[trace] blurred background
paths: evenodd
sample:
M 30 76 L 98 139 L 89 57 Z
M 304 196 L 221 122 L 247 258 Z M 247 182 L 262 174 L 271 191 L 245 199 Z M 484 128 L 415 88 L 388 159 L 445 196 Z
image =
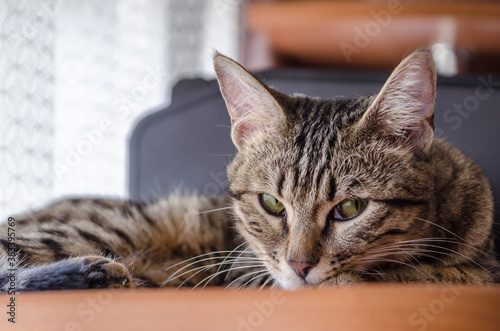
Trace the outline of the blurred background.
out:
M 491 74 L 500 74 L 500 3 L 491 1 L 276 1 L 212 0 L 38 0 L 2 0 L 0 7 L 0 220 L 27 209 L 36 208 L 61 197 L 83 195 L 128 198 L 128 149 L 131 132 L 140 119 L 170 102 L 170 90 L 179 79 L 190 77 L 213 78 L 211 55 L 214 48 L 256 71 L 278 67 L 324 68 L 329 70 L 386 71 L 397 65 L 404 55 L 421 46 L 432 46 L 440 74 L 445 76 Z
M 0 4 L 0 215 L 1 219 L 30 208 L 34 208 L 68 195 L 98 195 L 126 198 L 128 194 L 128 140 L 135 123 L 156 107 L 169 102 L 171 87 L 181 77 L 213 77 L 211 59 L 212 47 L 238 58 L 239 10 L 237 1 L 203 0 L 42 0 L 33 1 L 2 0 Z

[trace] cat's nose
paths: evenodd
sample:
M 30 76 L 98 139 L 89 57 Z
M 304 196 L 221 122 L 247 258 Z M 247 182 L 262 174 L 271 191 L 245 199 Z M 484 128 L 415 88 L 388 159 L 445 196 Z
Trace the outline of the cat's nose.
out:
M 308 276 L 307 275 L 311 269 L 315 266 L 315 263 L 313 263 L 309 261 L 303 261 L 299 262 L 291 260 L 286 261 L 294 270 L 298 276 L 304 279 Z

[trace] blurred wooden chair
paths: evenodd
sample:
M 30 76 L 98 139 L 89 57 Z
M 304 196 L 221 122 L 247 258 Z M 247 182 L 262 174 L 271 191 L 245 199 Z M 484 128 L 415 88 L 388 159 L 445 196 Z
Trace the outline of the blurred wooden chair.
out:
M 443 74 L 466 73 L 500 73 L 500 3 L 488 2 L 411 2 L 394 0 L 386 1 L 250 1 L 244 7 L 244 22 L 245 42 L 243 46 L 243 63 L 252 69 L 261 69 L 279 66 L 294 66 L 375 69 L 387 70 L 394 68 L 406 54 L 419 47 L 433 45 L 438 59 L 438 70 Z

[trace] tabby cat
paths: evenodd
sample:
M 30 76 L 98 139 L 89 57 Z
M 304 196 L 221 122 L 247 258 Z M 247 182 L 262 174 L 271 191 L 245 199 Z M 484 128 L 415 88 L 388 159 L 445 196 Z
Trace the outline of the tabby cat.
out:
M 397 67 L 378 94 L 364 97 L 323 99 L 299 95 L 289 96 L 263 84 L 237 63 L 219 54 L 214 57 L 215 72 L 232 121 L 232 139 L 238 151 L 227 170 L 230 185 L 228 195 L 215 199 L 197 196 L 177 196 L 151 203 L 97 199 L 73 199 L 61 201 L 44 209 L 9 219 L 11 225 L 15 223 L 15 241 L 7 235 L 9 224 L 0 226 L 0 288 L 6 292 L 15 277 L 16 291 L 126 287 L 191 286 L 219 285 L 244 287 L 274 285 L 288 290 L 309 286 L 343 286 L 368 282 L 487 284 L 499 281 L 499 265 L 494 256 L 492 192 L 482 170 L 471 160 L 445 141 L 434 139 L 433 115 L 436 77 L 432 55 L 427 49 L 420 49 L 409 56 Z

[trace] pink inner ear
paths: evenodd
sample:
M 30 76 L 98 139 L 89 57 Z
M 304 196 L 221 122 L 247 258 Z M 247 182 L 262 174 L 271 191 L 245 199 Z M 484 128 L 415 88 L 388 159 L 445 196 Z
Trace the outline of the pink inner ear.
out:
M 232 121 L 234 124 L 235 119 L 242 116 L 241 111 L 242 108 L 245 109 L 247 105 L 242 104 L 244 99 L 242 97 L 242 93 L 241 88 L 238 87 L 238 82 L 233 79 L 229 75 L 224 72 L 223 74 L 219 76 L 219 81 L 221 88 L 222 93 L 231 116 Z
M 408 75 L 411 77 L 405 77 L 402 79 L 407 79 L 414 80 L 416 83 L 410 93 L 416 100 L 416 107 L 411 110 L 415 113 L 420 120 L 418 123 L 413 123 L 411 131 L 408 137 L 408 143 L 415 151 L 425 150 L 429 147 L 433 139 L 433 125 L 431 117 L 433 116 L 435 93 L 435 82 L 433 78 L 434 73 L 430 67 L 425 63 L 411 64 Z
M 406 68 L 407 72 L 403 71 L 402 80 L 414 81 L 416 86 L 409 88 L 411 95 L 423 106 L 418 109 L 414 109 L 414 111 L 418 112 L 421 118 L 424 119 L 430 117 L 433 113 L 435 94 L 435 88 L 434 73 L 426 62 L 422 63 L 424 59 L 420 59 L 421 62 L 417 63 L 410 63 L 408 68 Z
M 422 80 L 422 91 L 420 95 L 419 101 L 422 103 L 423 107 L 421 110 L 423 117 L 426 118 L 432 116 L 434 108 L 434 102 L 435 94 L 434 90 L 433 83 L 430 78 L 431 73 L 427 73 L 430 75 Z
M 417 54 L 400 68 L 396 69 L 397 73 L 392 79 L 388 87 L 384 97 L 384 102 L 388 104 L 394 103 L 393 107 L 407 104 L 406 110 L 412 112 L 419 120 L 424 120 L 432 116 L 434 108 L 435 90 L 435 76 L 432 66 L 430 55 L 421 54 Z
M 224 99 L 231 117 L 232 127 L 232 135 L 233 141 L 237 147 L 243 146 L 246 140 L 254 136 L 256 132 L 262 132 L 267 134 L 274 135 L 276 128 L 280 120 L 281 110 L 273 97 L 263 85 L 249 73 L 237 64 L 231 61 L 226 59 L 216 65 L 216 72 Z
M 229 92 L 224 96 L 228 99 L 226 103 L 230 114 L 232 126 L 232 134 L 234 139 L 240 143 L 247 137 L 251 136 L 253 132 L 257 131 L 262 129 L 257 117 L 253 114 L 252 105 L 251 105 L 241 89 L 233 86 L 237 84 L 233 82 Z
M 433 68 L 433 61 L 430 52 L 418 51 L 407 58 L 397 67 L 379 94 L 377 103 L 374 109 L 372 120 L 381 124 L 374 130 L 378 130 L 386 137 L 399 138 L 391 141 L 403 142 L 408 147 L 415 151 L 426 151 L 433 141 L 433 116 L 435 92 L 435 74 Z

